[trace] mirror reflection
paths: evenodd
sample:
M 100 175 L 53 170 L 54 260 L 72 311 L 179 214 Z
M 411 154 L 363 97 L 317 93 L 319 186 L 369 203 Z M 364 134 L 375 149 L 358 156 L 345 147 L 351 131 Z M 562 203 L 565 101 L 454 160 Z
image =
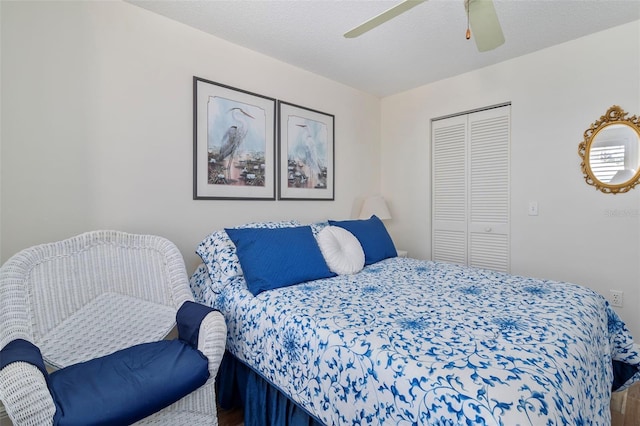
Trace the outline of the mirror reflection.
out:
M 639 183 L 640 175 L 640 128 L 637 117 L 626 118 L 627 114 L 619 107 L 614 105 L 584 133 L 584 140 L 579 147 L 579 154 L 583 159 L 581 166 L 587 183 L 606 193 L 614 193 L 627 192 Z
M 634 177 L 638 169 L 639 157 L 639 153 L 638 146 L 640 142 L 640 138 L 633 129 L 626 125 L 622 124 L 613 124 L 605 127 L 595 135 L 589 151 L 589 163 L 592 171 L 598 180 L 603 183 L 620 184 L 628 181 Z

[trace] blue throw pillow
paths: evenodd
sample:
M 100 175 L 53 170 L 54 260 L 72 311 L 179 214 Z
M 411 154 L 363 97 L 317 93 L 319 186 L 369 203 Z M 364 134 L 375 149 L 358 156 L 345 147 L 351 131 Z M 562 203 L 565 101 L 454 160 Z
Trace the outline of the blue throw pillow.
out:
M 325 261 L 309 226 L 296 227 L 275 229 L 251 229 L 247 228 L 239 229 L 225 229 L 228 235 L 235 245 L 237 253 L 249 291 L 256 296 L 263 291 L 291 285 L 312 280 L 336 276 L 329 269 Z
M 397 253 L 394 244 L 383 223 L 377 216 L 373 215 L 370 219 L 364 220 L 355 220 L 337 221 L 329 220 L 329 225 L 341 227 L 352 233 L 359 240 L 365 254 L 365 265 L 369 265 L 390 257 L 396 257 Z
M 209 379 L 208 359 L 198 350 L 179 340 L 165 340 L 133 346 L 103 357 L 72 365 L 54 372 L 50 374 L 50 388 L 58 410 L 59 419 L 56 425 L 63 426 L 104 425 L 118 425 L 131 424 L 148 416 L 172 404 L 204 384 Z

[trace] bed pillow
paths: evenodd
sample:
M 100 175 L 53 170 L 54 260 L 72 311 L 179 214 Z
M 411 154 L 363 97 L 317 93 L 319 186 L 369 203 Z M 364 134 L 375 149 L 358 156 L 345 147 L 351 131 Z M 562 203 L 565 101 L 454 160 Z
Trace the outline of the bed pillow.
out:
M 254 296 L 266 290 L 288 286 L 308 281 L 335 276 L 328 267 L 325 261 L 309 226 L 272 229 L 226 229 L 227 234 L 234 243 L 248 289 Z
M 342 227 L 334 226 L 326 226 L 318 234 L 317 239 L 318 245 L 330 270 L 339 275 L 353 274 L 359 272 L 363 268 L 365 260 L 364 252 L 360 243 L 354 235 Z
M 353 234 L 359 241 L 363 249 L 365 256 L 365 265 L 369 265 L 390 257 L 396 257 L 397 253 L 394 244 L 383 223 L 377 216 L 373 215 L 370 219 L 364 220 L 355 220 L 337 221 L 329 220 L 329 224 L 333 226 L 338 226 L 345 229 Z
M 196 248 L 196 252 L 201 258 L 206 267 L 211 279 L 211 288 L 213 292 L 220 293 L 232 280 L 238 276 L 242 276 L 243 272 L 237 256 L 235 246 L 229 238 L 225 230 L 218 230 L 207 236 Z M 287 227 L 299 226 L 300 222 L 293 220 L 288 221 L 272 222 L 257 222 L 245 224 L 235 228 L 258 228 L 277 229 Z

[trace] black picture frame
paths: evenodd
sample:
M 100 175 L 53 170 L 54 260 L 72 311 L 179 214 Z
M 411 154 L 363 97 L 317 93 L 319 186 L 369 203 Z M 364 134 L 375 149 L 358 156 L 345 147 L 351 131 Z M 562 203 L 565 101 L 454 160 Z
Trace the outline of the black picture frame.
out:
M 193 200 L 276 200 L 276 99 L 195 76 L 193 80 Z
M 335 116 L 324 112 L 282 101 L 278 101 L 278 200 L 318 200 L 331 201 L 335 200 Z

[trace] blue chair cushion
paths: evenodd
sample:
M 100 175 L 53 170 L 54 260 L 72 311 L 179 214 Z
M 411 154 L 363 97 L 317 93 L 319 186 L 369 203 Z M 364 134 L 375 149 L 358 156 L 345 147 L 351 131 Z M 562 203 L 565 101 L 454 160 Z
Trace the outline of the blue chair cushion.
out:
M 177 401 L 204 384 L 209 377 L 208 360 L 201 352 L 178 339 L 142 344 L 128 348 L 103 357 L 66 367 L 50 374 L 50 387 L 58 410 L 59 418 L 58 425 L 113 425 L 130 424 L 146 417 Z

